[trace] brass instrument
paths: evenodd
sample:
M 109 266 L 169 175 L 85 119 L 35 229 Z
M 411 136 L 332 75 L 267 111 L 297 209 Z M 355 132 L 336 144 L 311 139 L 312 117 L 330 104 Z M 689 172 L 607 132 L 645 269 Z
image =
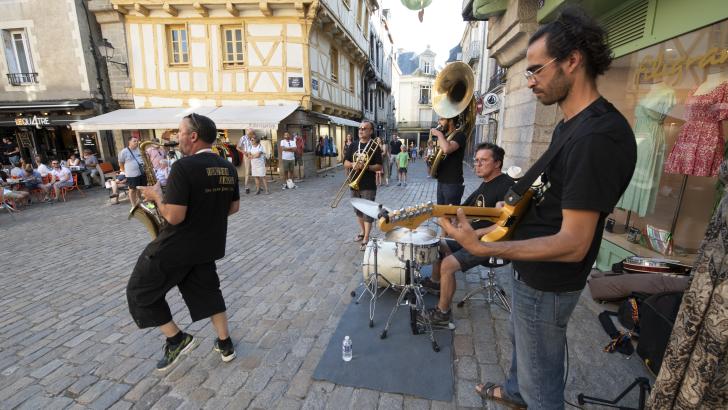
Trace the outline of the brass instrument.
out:
M 457 117 L 456 123 L 460 124 L 458 128 L 446 135 L 448 143 L 459 132 L 463 132 L 468 139 L 475 125 L 475 101 L 473 97 L 474 87 L 474 75 L 472 69 L 466 64 L 462 62 L 454 62 L 447 65 L 436 77 L 433 87 L 433 110 L 442 118 L 452 118 Z M 439 165 L 445 155 L 441 147 L 438 147 L 430 168 L 430 176 L 436 178 Z
M 354 164 L 348 174 L 343 184 L 342 184 L 330 205 L 331 208 L 336 208 L 343 197 L 347 187 L 353 190 L 359 190 L 359 183 L 370 163 L 379 146 L 372 138 L 367 144 L 363 152 L 354 153 L 352 160 Z M 362 165 L 360 169 L 356 169 L 358 165 Z
M 128 219 L 136 218 L 146 227 L 153 239 L 157 237 L 162 228 L 167 225 L 167 221 L 163 218 L 154 202 L 145 200 L 135 205 L 129 212 Z M 161 144 L 151 141 L 142 141 L 139 146 L 140 155 L 142 156 L 144 170 L 147 182 L 147 186 L 151 186 L 156 185 L 157 181 L 156 176 L 151 161 L 147 152 L 147 147 L 151 146 L 162 147 Z

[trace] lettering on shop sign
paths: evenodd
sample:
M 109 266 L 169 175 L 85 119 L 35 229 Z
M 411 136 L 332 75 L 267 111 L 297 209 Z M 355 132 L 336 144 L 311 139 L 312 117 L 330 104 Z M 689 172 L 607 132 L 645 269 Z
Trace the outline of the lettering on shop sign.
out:
M 303 88 L 303 77 L 289 77 L 288 80 L 288 87 L 291 88 Z
M 39 117 L 34 115 L 32 118 L 15 118 L 15 122 L 17 126 L 34 126 L 39 129 L 46 125 L 50 125 L 50 121 L 48 117 Z
M 709 66 L 725 64 L 728 60 L 728 48 L 722 48 L 714 47 L 709 49 L 706 53 L 696 56 L 685 55 L 675 59 L 666 60 L 662 50 L 655 56 L 646 56 L 640 63 L 637 71 L 635 75 L 635 82 L 650 82 L 674 77 L 674 82 L 679 82 L 683 77 L 685 72 L 694 66 L 703 69 Z

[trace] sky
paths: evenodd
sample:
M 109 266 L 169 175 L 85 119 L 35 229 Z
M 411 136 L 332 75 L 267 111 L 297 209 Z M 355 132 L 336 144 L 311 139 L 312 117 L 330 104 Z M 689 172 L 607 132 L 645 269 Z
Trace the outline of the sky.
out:
M 425 50 L 428 44 L 437 55 L 435 64 L 438 68 L 444 66 L 451 48 L 455 47 L 460 41 L 466 24 L 462 19 L 461 12 L 462 0 L 432 0 L 432 4 L 425 8 L 423 23 L 418 22 L 417 11 L 408 10 L 399 0 L 379 0 L 380 9 L 391 9 L 390 28 L 396 48 L 402 48 L 406 51 L 412 51 L 419 54 Z

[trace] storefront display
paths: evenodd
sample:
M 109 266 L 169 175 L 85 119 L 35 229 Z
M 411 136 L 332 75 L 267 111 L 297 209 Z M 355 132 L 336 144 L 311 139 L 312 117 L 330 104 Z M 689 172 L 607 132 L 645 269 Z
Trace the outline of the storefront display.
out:
M 618 58 L 599 84 L 600 91 L 628 118 L 634 130 L 638 152 L 637 166 L 630 184 L 611 217 L 615 220 L 614 233 L 605 233 L 606 242 L 598 261 L 602 269 L 628 253 L 649 256 L 655 254 L 646 230 L 666 232 L 674 257 L 691 264 L 722 189 L 717 178 L 717 170 L 726 156 L 724 139 L 728 131 L 728 21 L 722 21 Z M 642 232 L 641 239 L 636 246 L 626 241 L 629 230 Z M 611 244 L 622 248 L 622 254 L 609 256 L 605 248 Z

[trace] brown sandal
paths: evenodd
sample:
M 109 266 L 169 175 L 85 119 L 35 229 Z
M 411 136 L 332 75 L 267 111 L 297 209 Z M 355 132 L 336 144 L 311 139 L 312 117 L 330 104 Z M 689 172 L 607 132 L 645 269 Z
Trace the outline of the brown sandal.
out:
M 504 392 L 504 387 L 490 382 L 485 384 L 476 384 L 475 391 L 481 398 L 499 403 L 510 408 L 520 410 L 527 410 L 527 405 L 512 400 L 503 396 Z M 500 397 L 495 396 L 495 390 L 498 389 Z

